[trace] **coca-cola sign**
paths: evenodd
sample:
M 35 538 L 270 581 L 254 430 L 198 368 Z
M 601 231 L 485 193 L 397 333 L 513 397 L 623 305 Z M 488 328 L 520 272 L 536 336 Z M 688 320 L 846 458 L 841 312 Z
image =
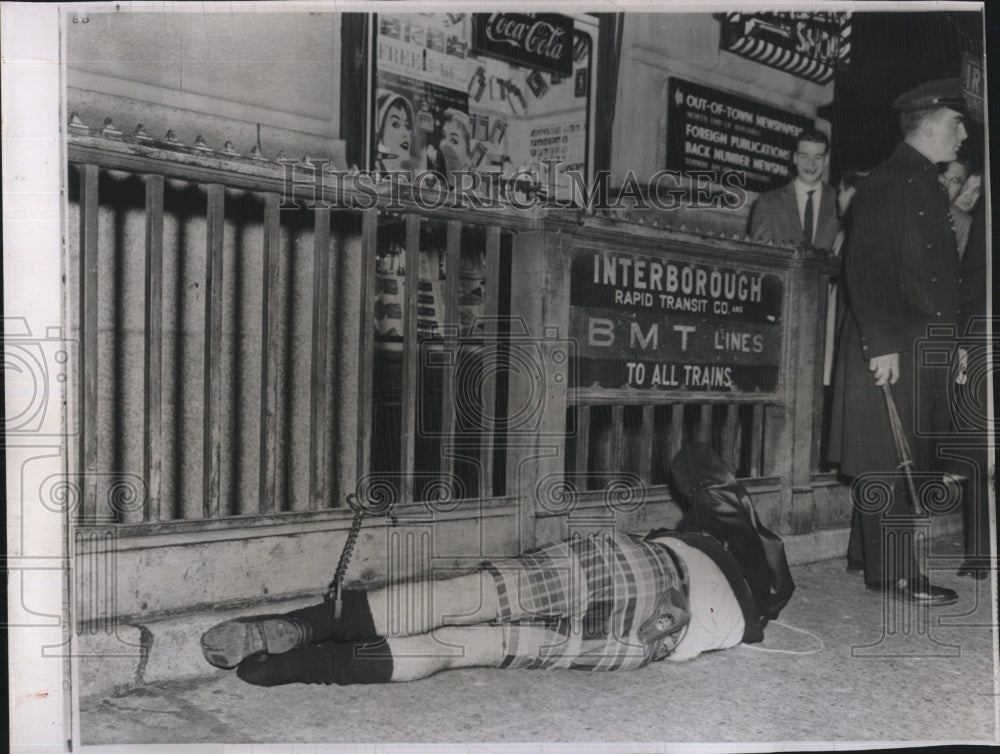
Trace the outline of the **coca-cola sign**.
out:
M 559 14 L 543 14 L 491 13 L 493 14 L 473 14 L 473 47 L 477 52 L 528 67 L 542 70 L 564 76 L 572 75 L 573 55 L 573 20 Z

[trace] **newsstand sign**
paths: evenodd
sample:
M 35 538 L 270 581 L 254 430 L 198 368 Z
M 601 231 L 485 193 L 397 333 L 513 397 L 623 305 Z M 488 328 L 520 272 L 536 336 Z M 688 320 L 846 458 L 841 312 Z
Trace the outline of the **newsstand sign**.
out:
M 743 176 L 744 187 L 753 191 L 766 191 L 787 183 L 793 176 L 791 164 L 799 133 L 814 124 L 810 119 L 765 103 L 671 76 L 669 80 L 667 129 L 667 168 L 686 171 L 737 172 Z
M 851 47 L 850 12 L 789 12 L 744 14 L 735 12 L 723 14 L 721 42 L 722 49 L 823 85 L 831 80 L 836 69 L 849 63 Z

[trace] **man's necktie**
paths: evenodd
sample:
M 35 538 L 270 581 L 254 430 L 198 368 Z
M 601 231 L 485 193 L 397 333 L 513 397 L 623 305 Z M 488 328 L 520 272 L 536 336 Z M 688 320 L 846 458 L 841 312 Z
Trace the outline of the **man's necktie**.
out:
M 807 192 L 807 198 L 804 211 L 803 222 L 803 235 L 804 241 L 807 246 L 811 246 L 813 241 L 813 197 L 814 189 Z

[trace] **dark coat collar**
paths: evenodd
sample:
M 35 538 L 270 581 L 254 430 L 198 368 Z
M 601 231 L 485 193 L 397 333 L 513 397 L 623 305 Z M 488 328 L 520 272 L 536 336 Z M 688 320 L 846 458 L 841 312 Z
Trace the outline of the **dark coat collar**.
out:
M 902 141 L 896 147 L 892 155 L 892 159 L 899 162 L 907 168 L 917 172 L 925 172 L 932 176 L 936 182 L 938 174 L 937 165 L 920 152 L 904 141 Z

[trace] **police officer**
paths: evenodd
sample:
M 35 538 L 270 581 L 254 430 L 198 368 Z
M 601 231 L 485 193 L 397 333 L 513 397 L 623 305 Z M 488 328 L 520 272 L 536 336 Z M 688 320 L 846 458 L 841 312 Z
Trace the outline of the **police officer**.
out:
M 948 212 L 948 196 L 938 180 L 938 163 L 954 160 L 967 135 L 963 122 L 964 103 L 958 78 L 929 81 L 898 97 L 892 104 L 899 113 L 903 139 L 889 159 L 863 180 L 853 201 L 843 265 L 849 309 L 841 327 L 831 431 L 830 458 L 846 476 L 854 477 L 852 537 L 861 539 L 867 589 L 917 604 L 946 605 L 958 600 L 955 591 L 931 584 L 919 569 L 907 529 L 911 525 L 906 485 L 897 470 L 899 462 L 882 385 L 890 385 L 918 472 L 928 472 L 935 466 L 933 433 L 949 431 L 949 369 L 924 365 L 917 351 L 936 325 L 957 325 L 959 317 L 959 256 Z M 886 525 L 890 523 L 897 536 L 885 538 Z

